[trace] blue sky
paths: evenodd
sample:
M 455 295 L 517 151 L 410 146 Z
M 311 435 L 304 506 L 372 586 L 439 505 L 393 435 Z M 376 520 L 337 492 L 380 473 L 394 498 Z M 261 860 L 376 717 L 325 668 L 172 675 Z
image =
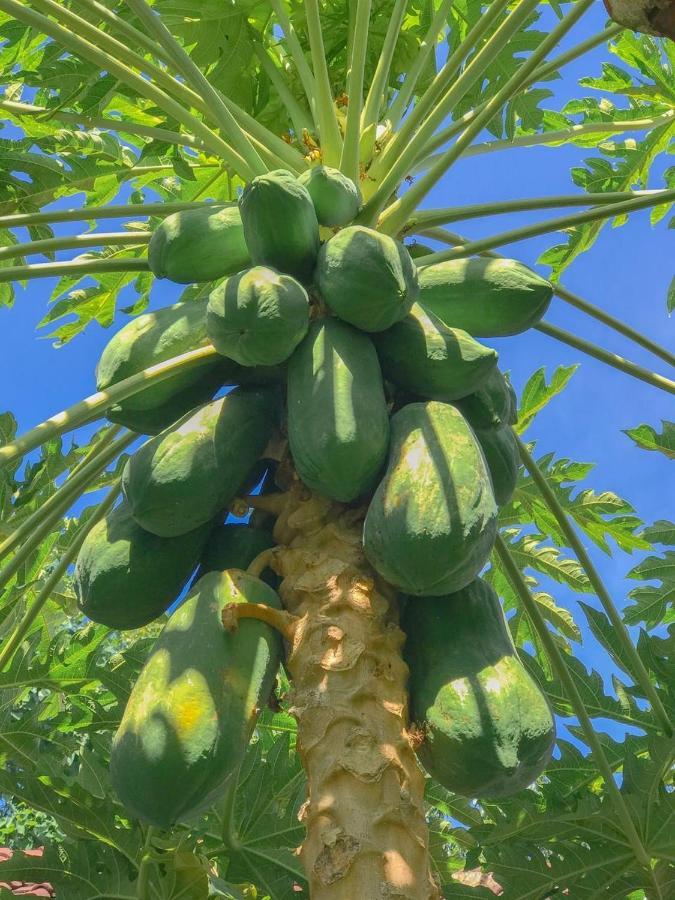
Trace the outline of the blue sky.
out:
M 545 365 L 549 376 L 558 365 L 581 364 L 568 389 L 538 417 L 527 438 L 537 441 L 537 453 L 555 451 L 557 455 L 597 463 L 586 485 L 598 491 L 611 490 L 628 499 L 646 523 L 671 516 L 675 491 L 671 465 L 662 455 L 639 450 L 621 431 L 643 422 L 658 426 L 661 418 L 673 418 L 673 397 L 615 371 L 535 331 L 524 335 L 490 342 L 500 351 L 502 369 L 509 370 L 518 392 L 535 369 Z M 122 315 L 109 331 L 95 325 L 59 350 L 34 329 L 46 310 L 54 281 L 35 280 L 24 290 L 19 288 L 14 309 L 0 309 L 0 382 L 3 386 L 2 409 L 9 409 L 18 417 L 20 432 L 96 390 L 93 373 L 99 354 L 115 330 L 127 320 Z M 673 234 L 663 224 L 654 231 L 649 224 L 649 212 L 638 212 L 621 228 L 606 227 L 592 252 L 579 258 L 564 276 L 564 285 L 669 347 L 674 348 L 673 324 L 666 314 L 665 297 L 672 274 Z M 559 147 L 502 152 L 459 161 L 424 205 L 443 206 L 575 191 L 568 171 L 593 151 Z M 666 365 L 591 319 L 555 298 L 546 319 L 665 375 Z M 606 51 L 602 48 L 566 68 L 563 81 L 549 83 L 556 95 L 546 105 L 558 109 L 568 98 L 592 92 L 575 87 L 578 76 L 599 73 Z M 625 580 L 625 574 L 639 559 L 618 552 L 612 560 L 592 546 L 588 547 L 619 607 L 635 582 Z M 478 237 L 558 214 L 554 211 L 476 220 L 451 226 L 471 237 Z M 540 252 L 561 239 L 557 234 L 500 249 L 534 266 Z M 603 26 L 606 18 L 599 2 L 572 35 L 574 44 Z M 152 306 L 175 302 L 182 288 L 158 281 L 152 291 Z M 590 640 L 579 656 L 608 673 L 607 663 Z M 549 583 L 547 587 L 561 605 L 574 609 L 577 600 L 568 590 Z M 659 177 L 666 164 L 657 164 L 652 188 L 663 186 Z M 59 233 L 78 233 L 78 222 L 58 227 Z M 118 223 L 103 222 L 100 230 L 117 230 Z

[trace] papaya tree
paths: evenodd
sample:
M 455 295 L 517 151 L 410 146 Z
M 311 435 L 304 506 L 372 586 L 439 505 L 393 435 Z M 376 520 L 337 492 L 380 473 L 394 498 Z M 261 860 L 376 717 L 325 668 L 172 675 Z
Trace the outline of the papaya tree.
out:
M 50 882 L 58 898 L 136 900 L 309 896 L 314 899 L 472 897 L 668 898 L 675 887 L 672 795 L 672 573 L 673 524 L 663 519 L 647 524 L 616 494 L 587 487 L 588 465 L 570 460 L 564 432 L 556 454 L 538 454 L 530 427 L 574 373 L 528 353 L 534 372 L 518 396 L 498 356 L 515 336 L 539 335 L 612 369 L 618 387 L 630 378 L 662 400 L 675 393 L 673 352 L 612 313 L 562 285 L 563 272 L 595 243 L 604 226 L 648 209 L 655 225 L 666 220 L 675 197 L 672 171 L 662 166 L 674 127 L 672 3 L 604 3 L 613 19 L 590 35 L 593 0 L 351 0 L 347 2 L 119 0 L 0 0 L 0 49 L 9 136 L 2 141 L 0 296 L 5 307 L 34 279 L 58 278 L 43 321 L 62 348 L 103 326 L 109 332 L 87 396 L 20 434 L 10 411 L 1 419 L 0 660 L 3 841 L 47 844 L 41 857 L 15 855 L 0 864 L 0 880 Z M 577 191 L 456 206 L 433 205 L 466 158 L 539 145 L 594 153 L 572 172 Z M 658 372 L 548 321 L 563 303 L 657 364 Z M 548 85 L 591 53 L 603 73 L 582 83 L 601 94 L 547 109 Z M 594 551 L 640 553 L 629 604 L 603 579 Z M 660 433 L 645 423 L 627 430 L 636 445 L 673 457 L 672 423 Z M 516 257 L 520 246 L 562 232 L 533 267 Z M 604 653 L 602 672 L 587 667 L 578 650 L 592 641 Z M 450 230 L 455 222 L 489 219 L 479 239 Z M 571 610 L 553 598 L 556 586 L 587 597 Z M 526 224 L 504 230 L 499 216 L 526 213 Z

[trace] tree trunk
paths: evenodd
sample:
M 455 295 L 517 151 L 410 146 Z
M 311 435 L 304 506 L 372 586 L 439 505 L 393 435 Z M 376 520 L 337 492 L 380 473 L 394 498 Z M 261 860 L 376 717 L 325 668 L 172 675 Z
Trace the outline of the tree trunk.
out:
M 675 0 L 604 0 L 605 5 L 611 17 L 618 23 L 636 31 L 667 37 L 675 40 Z
M 424 778 L 416 759 L 407 728 L 407 668 L 400 655 L 404 637 L 398 625 L 396 596 L 390 588 L 379 582 L 365 560 L 360 542 L 365 509 L 352 509 L 313 495 L 296 483 L 285 496 L 273 533 L 279 546 L 274 566 L 283 579 L 279 590 L 286 609 L 297 617 L 286 663 L 292 679 L 292 711 L 298 721 L 298 748 L 308 779 L 308 796 L 301 815 L 308 834 L 299 851 L 307 873 L 312 900 L 395 900 L 437 900 L 441 895 L 430 869 L 427 826 L 423 806 Z

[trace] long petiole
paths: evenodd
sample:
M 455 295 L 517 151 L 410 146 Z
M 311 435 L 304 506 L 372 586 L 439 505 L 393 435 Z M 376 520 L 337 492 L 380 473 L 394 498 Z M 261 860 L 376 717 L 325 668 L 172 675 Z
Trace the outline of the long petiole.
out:
M 298 141 L 302 138 L 303 130 L 311 131 L 313 124 L 292 93 L 285 80 L 281 69 L 272 58 L 268 51 L 259 40 L 253 39 L 253 47 L 264 71 L 270 80 L 287 111 Z
M 127 436 L 117 441 L 117 447 L 113 443 L 121 430 L 121 426 L 112 426 L 107 432 L 93 447 L 80 463 L 72 469 L 64 483 L 43 503 L 14 529 L 0 545 L 0 560 L 12 551 L 33 533 L 35 529 L 55 511 L 59 509 L 59 515 L 67 509 L 69 504 L 84 492 L 92 479 L 96 477 L 124 447 Z M 11 519 L 7 526 L 11 527 Z
M 649 338 L 595 305 L 572 293 L 559 284 L 553 284 L 554 294 L 564 301 L 590 316 L 596 319 L 667 362 L 671 365 L 675 365 L 675 356 Z M 458 245 L 468 243 L 462 235 L 439 228 L 431 228 L 418 231 L 418 233 L 451 245 Z M 494 258 L 503 258 L 500 254 L 493 251 L 487 251 L 479 255 Z
M 363 99 L 364 73 L 368 41 L 368 30 L 370 22 L 371 0 L 357 0 L 356 18 L 352 33 L 351 52 L 347 77 L 347 93 L 349 99 L 344 139 L 340 164 L 340 170 L 358 185 L 360 178 L 359 161 Z
M 212 116 L 224 135 L 227 136 L 235 150 L 245 161 L 253 175 L 260 175 L 268 171 L 267 167 L 246 134 L 241 128 L 219 94 L 184 49 L 174 37 L 154 10 L 147 4 L 146 0 L 126 0 L 127 5 L 134 11 L 141 21 L 169 55 L 180 72 L 208 106 Z
M 0 108 L 19 118 L 24 117 L 39 117 L 43 120 L 56 120 L 71 124 L 83 125 L 88 128 L 95 128 L 125 134 L 136 135 L 180 146 L 188 146 L 199 149 L 206 149 L 203 142 L 191 135 L 153 126 L 144 125 L 126 120 L 66 112 L 60 109 L 54 110 L 20 102 L 0 100 Z
M 0 572 L 0 590 L 5 587 L 46 537 L 75 500 L 82 495 L 103 469 L 138 437 L 134 434 L 128 434 L 116 441 L 99 456 L 93 460 L 76 475 L 72 477 L 52 499 L 57 498 L 46 513 L 43 508 L 39 510 L 34 526 L 26 540 Z
M 14 631 L 4 643 L 0 652 L 0 672 L 4 669 L 16 650 L 29 632 L 30 628 L 71 564 L 77 555 L 86 537 L 93 528 L 107 513 L 113 506 L 121 491 L 121 486 L 118 484 L 112 488 L 93 514 L 81 528 L 72 543 L 64 553 L 61 559 L 48 578 L 37 596 L 22 618 Z
M 16 0 L 0 0 L 0 9 L 37 29 L 74 54 L 97 64 L 105 71 L 115 75 L 123 82 L 136 89 L 140 95 L 155 102 L 161 109 L 181 123 L 203 141 L 210 151 L 220 156 L 237 174 L 247 178 L 251 176 L 250 170 L 243 158 L 199 119 L 193 115 L 181 104 L 143 77 L 130 69 L 127 65 L 84 38 L 37 12 L 24 6 Z
M 605 787 L 611 799 L 624 832 L 640 864 L 648 867 L 651 861 L 642 844 L 625 801 L 614 779 L 614 774 L 595 731 L 591 720 L 561 652 L 551 634 L 536 603 L 531 596 L 529 589 L 503 538 L 498 533 L 495 548 L 498 556 L 507 576 L 518 596 L 526 613 L 545 649 L 552 665 L 561 683 L 564 687 L 575 715 L 578 719 L 597 766 L 604 779 Z
M 482 111 L 465 130 L 454 145 L 444 153 L 434 166 L 399 199 L 389 206 L 382 216 L 379 224 L 380 229 L 390 234 L 397 233 L 411 214 L 460 156 L 487 123 L 521 88 L 523 84 L 538 65 L 593 4 L 593 0 L 579 0 L 563 19 L 541 42 L 517 71 L 506 82 L 486 104 Z
M 430 56 L 435 49 L 440 34 L 447 23 L 447 17 L 455 0 L 443 0 L 436 12 L 421 44 L 418 52 L 404 79 L 394 100 L 386 112 L 386 117 L 390 122 L 393 130 L 397 127 L 414 94 L 420 76 L 428 62 Z
M 618 355 L 604 349 L 556 326 L 543 321 L 535 325 L 535 329 L 561 342 L 573 347 L 602 362 L 637 379 L 649 384 L 671 394 L 675 394 L 675 381 L 652 372 Z
M 35 426 L 8 444 L 0 447 L 0 467 L 24 455 L 52 438 L 72 431 L 81 425 L 103 415 L 110 407 L 149 386 L 165 380 L 181 370 L 186 370 L 211 362 L 219 356 L 212 345 L 206 345 L 154 365 L 115 384 L 106 390 L 95 393 Z
M 379 183 L 384 175 L 390 171 L 404 150 L 412 142 L 413 136 L 418 140 L 418 130 L 429 113 L 452 83 L 464 60 L 477 46 L 490 29 L 494 29 L 493 39 L 498 30 L 505 27 L 508 16 L 496 30 L 495 25 L 508 5 L 509 0 L 495 0 L 486 15 L 480 17 L 477 22 L 469 31 L 462 42 L 449 57 L 432 82 L 405 119 L 402 126 L 389 142 L 380 156 L 375 159 L 369 173 Z
M 614 630 L 630 661 L 633 677 L 650 703 L 666 734 L 672 736 L 672 725 L 668 715 L 652 683 L 645 667 L 633 644 L 621 617 L 600 576 L 582 542 L 578 537 L 573 526 L 541 470 L 522 441 L 516 437 L 521 459 L 567 540 L 569 547 L 574 551 L 586 573 L 589 581 L 613 626 Z
M 320 9 L 318 0 L 305 0 L 304 4 L 316 92 L 317 120 L 318 118 L 322 162 L 329 166 L 337 167 L 341 156 L 342 138 L 340 133 L 325 55 L 320 17 Z
M 317 93 L 314 76 L 308 64 L 296 32 L 284 6 L 283 0 L 271 0 L 271 5 L 288 45 L 289 50 L 305 92 L 306 98 L 312 112 L 315 127 L 319 129 L 319 121 L 316 109 Z
M 0 217 L 0 228 L 15 228 L 75 221 L 89 221 L 113 218 L 137 218 L 153 216 L 162 216 L 185 210 L 203 208 L 209 204 L 203 201 L 172 201 L 164 202 L 82 207 L 68 210 L 53 210 L 37 213 L 22 213 Z
M 538 66 L 521 86 L 521 91 L 554 73 L 561 67 L 576 59 L 592 49 L 605 42 L 624 30 L 623 26 L 612 24 L 592 37 L 574 46 L 568 50 L 554 57 L 548 62 Z M 461 131 L 481 111 L 485 103 L 479 105 L 446 128 L 434 135 L 425 147 L 421 149 L 420 157 L 429 155 Z
M 375 139 L 375 130 L 379 121 L 381 107 L 387 100 L 386 94 L 393 56 L 409 0 L 395 0 L 394 6 L 389 14 L 389 20 L 378 62 L 369 88 L 361 116 L 361 130 L 365 135 L 370 129 Z
M 119 258 L 100 258 L 79 259 L 57 262 L 41 263 L 0 268 L 0 283 L 68 275 L 94 276 L 114 272 L 144 272 L 149 271 L 149 264 L 146 258 L 123 257 Z
M 417 211 L 406 224 L 404 232 L 476 218 L 501 214 L 573 206 L 590 206 L 620 202 L 655 193 L 655 191 L 625 191 L 621 192 L 589 193 L 579 193 L 567 195 L 559 195 L 475 204 Z
M 441 251 L 424 257 L 420 264 L 420 268 L 446 260 L 463 258 L 502 246 L 555 231 L 576 227 L 587 223 L 615 217 L 658 205 L 675 202 L 675 188 L 657 191 L 647 192 L 645 196 L 594 207 L 579 213 L 574 213 L 504 232 L 484 238 L 468 242 L 459 247 Z
M 51 238 L 24 243 L 0 247 L 0 261 L 35 254 L 45 254 L 58 250 L 67 250 L 98 246 L 141 246 L 147 244 L 152 236 L 150 232 L 128 232 L 92 233 L 56 238 Z
M 558 145 L 573 141 L 581 137 L 596 134 L 616 134 L 633 131 L 644 131 L 668 124 L 675 120 L 675 112 L 670 110 L 659 117 L 613 122 L 589 122 L 571 126 L 566 129 L 518 136 L 511 139 L 488 142 L 471 146 L 463 154 L 464 158 L 515 148 L 545 145 Z M 439 155 L 427 157 L 413 168 L 413 174 L 428 168 L 441 157 Z M 440 146 L 444 141 L 437 142 L 436 146 Z

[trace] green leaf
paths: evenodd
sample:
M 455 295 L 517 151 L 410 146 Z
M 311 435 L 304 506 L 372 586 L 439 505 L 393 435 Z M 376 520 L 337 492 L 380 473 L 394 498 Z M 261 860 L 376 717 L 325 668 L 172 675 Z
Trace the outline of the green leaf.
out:
M 669 550 L 663 557 L 651 556 L 645 559 L 628 573 L 628 577 L 645 581 L 659 581 L 659 586 L 644 585 L 633 589 L 628 597 L 635 602 L 624 610 L 624 618 L 627 624 L 632 625 L 644 622 L 650 629 L 662 623 L 666 624 L 675 621 L 673 602 L 675 598 L 675 551 Z
M 637 445 L 643 449 L 660 452 L 671 459 L 675 458 L 675 423 L 664 420 L 662 420 L 662 431 L 659 435 L 655 429 L 648 425 L 642 424 L 632 429 L 626 430 L 623 432 L 634 440 Z
M 559 367 L 554 373 L 549 384 L 546 383 L 545 371 L 543 367 L 536 371 L 530 378 L 522 391 L 518 413 L 518 422 L 515 427 L 518 434 L 523 434 L 532 423 L 537 414 L 556 396 L 562 392 L 577 369 L 577 365 Z

